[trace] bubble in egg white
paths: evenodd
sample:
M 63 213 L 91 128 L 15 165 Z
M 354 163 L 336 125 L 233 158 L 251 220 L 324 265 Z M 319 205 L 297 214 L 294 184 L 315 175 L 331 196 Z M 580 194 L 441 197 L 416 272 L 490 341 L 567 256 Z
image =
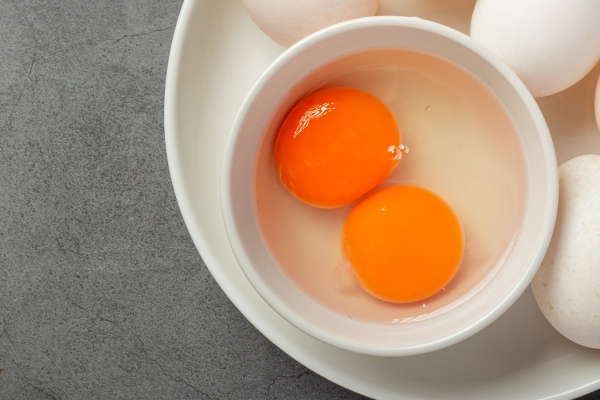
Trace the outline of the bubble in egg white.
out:
M 330 25 L 352 19 L 371 16 L 375 15 L 380 0 L 248 0 L 243 0 L 243 4 L 250 15 L 259 28 L 272 39 L 283 46 L 287 47 L 308 35 Z
M 548 250 L 540 267 L 531 284 L 534 296 L 543 314 L 553 327 L 564 336 L 574 342 L 587 347 L 600 349 L 600 155 L 583 155 L 568 161 L 559 168 L 559 204 L 556 224 Z

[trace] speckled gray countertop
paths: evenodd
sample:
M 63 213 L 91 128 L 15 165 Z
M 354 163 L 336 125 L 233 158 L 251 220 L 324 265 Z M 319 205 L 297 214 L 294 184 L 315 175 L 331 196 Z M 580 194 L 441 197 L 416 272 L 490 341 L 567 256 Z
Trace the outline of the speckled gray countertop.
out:
M 236 309 L 214 281 L 192 243 L 177 206 L 168 171 L 163 132 L 163 97 L 168 54 L 182 0 L 106 0 L 90 1 L 60 0 L 0 0 L 0 399 L 356 399 L 363 398 L 332 383 L 301 366 L 262 336 Z M 588 400 L 600 400 L 600 391 L 584 397 Z

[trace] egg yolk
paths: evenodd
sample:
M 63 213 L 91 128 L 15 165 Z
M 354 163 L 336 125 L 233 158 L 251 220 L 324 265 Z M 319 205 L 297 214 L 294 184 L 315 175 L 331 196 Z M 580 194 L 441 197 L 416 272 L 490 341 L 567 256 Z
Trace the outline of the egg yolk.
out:
M 401 144 L 401 135 L 394 117 L 386 105 L 374 96 L 366 92 L 351 88 L 331 88 L 315 92 L 299 102 L 288 115 L 280 128 L 276 144 L 275 155 L 276 165 L 282 182 L 296 197 L 307 203 L 317 207 L 330 208 L 346 205 L 356 200 L 382 182 L 394 169 L 405 150 Z
M 421 300 L 435 294 L 453 278 L 461 263 L 464 251 L 464 237 L 461 223 L 451 208 L 437 195 L 420 187 L 405 185 L 398 185 L 383 189 L 369 196 L 354 207 L 347 216 L 342 232 L 342 244 L 345 256 L 353 267 L 355 278 L 364 289 L 376 297 L 386 301 L 403 303 Z

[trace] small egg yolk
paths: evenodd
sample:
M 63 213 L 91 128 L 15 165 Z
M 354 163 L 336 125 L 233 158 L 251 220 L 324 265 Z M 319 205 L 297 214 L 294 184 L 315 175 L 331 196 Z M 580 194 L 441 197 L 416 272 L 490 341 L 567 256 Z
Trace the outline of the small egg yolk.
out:
M 366 92 L 351 88 L 331 88 L 315 92 L 299 102 L 288 115 L 280 128 L 276 144 L 275 155 L 276 166 L 284 186 L 302 201 L 317 207 L 330 208 L 346 205 L 356 200 L 386 179 L 396 166 L 404 148 L 400 147 L 401 137 L 395 118 L 386 105 L 374 96 Z
M 369 196 L 354 207 L 347 216 L 343 229 L 342 242 L 344 253 L 353 268 L 355 277 L 360 285 L 368 292 L 380 299 L 391 302 L 404 303 L 421 300 L 434 294 L 446 285 L 455 275 L 462 261 L 464 250 L 464 238 L 462 226 L 458 218 L 448 204 L 437 195 L 423 188 L 407 185 L 398 185 L 385 188 Z

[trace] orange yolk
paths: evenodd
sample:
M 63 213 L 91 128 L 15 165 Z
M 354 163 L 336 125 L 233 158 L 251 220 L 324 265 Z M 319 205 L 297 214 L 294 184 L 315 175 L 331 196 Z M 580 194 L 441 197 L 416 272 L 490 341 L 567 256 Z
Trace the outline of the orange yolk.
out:
M 370 94 L 353 88 L 332 88 L 315 92 L 298 103 L 287 116 L 280 129 L 276 143 L 275 158 L 280 177 L 284 185 L 299 199 L 314 206 L 330 208 L 346 205 L 354 201 L 378 185 L 393 171 L 401 155 L 399 146 L 401 141 L 400 133 L 393 115 L 382 101 Z
M 401 303 L 417 301 L 433 295 L 446 285 L 455 275 L 463 258 L 464 246 L 464 237 L 461 223 L 451 208 L 438 195 L 417 186 L 400 185 L 386 188 L 371 195 L 354 207 L 348 215 L 343 228 L 342 243 L 345 255 L 353 267 L 356 279 L 366 291 L 383 300 Z

